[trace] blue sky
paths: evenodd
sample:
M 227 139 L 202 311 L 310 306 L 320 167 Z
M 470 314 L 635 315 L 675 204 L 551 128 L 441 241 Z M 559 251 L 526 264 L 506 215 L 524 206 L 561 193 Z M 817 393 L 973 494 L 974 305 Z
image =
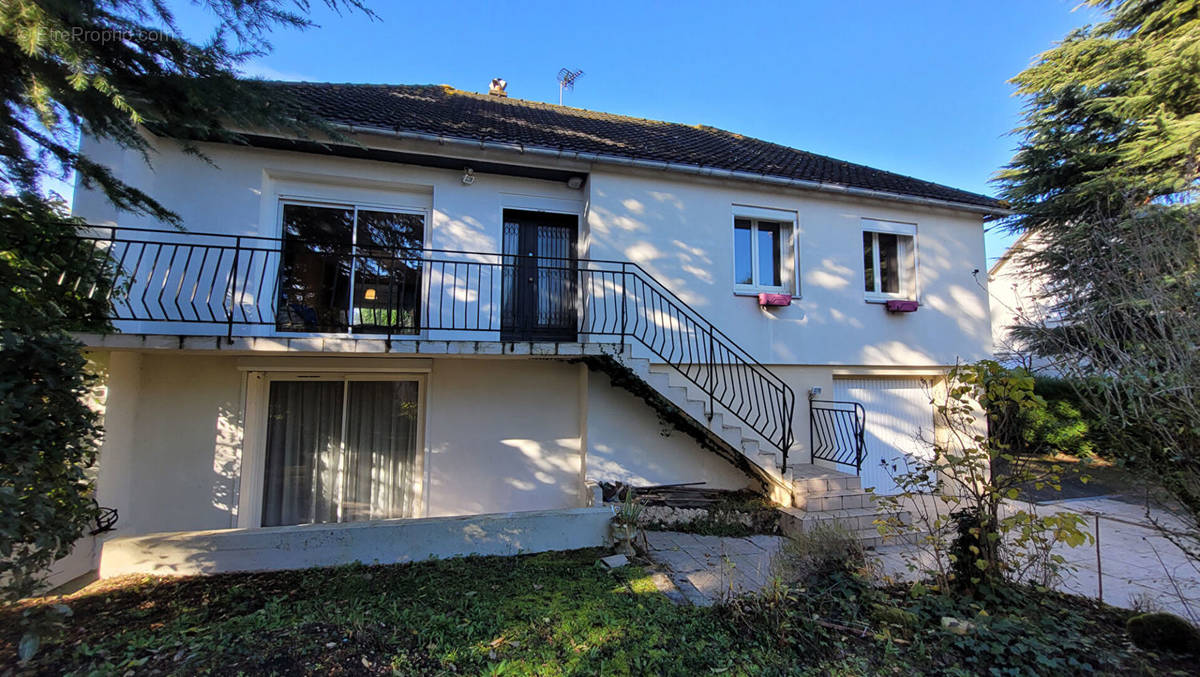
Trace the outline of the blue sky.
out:
M 274 52 L 247 64 L 246 73 L 268 78 L 355 82 L 443 84 L 483 92 L 492 77 L 505 77 L 512 97 L 557 103 L 556 73 L 563 66 L 586 71 L 574 91 L 566 93 L 566 105 L 649 118 L 716 127 L 985 194 L 995 193 L 988 180 L 1011 158 L 1020 105 L 1007 81 L 1074 28 L 1096 21 L 1099 15 L 1071 0 L 872 2 L 471 2 L 377 2 L 371 3 L 380 19 L 317 9 L 313 17 L 321 27 L 273 34 Z M 184 5 L 177 18 L 185 34 L 205 38 L 212 22 L 200 9 Z M 1012 239 L 995 232 L 988 234 L 988 257 L 996 258 Z

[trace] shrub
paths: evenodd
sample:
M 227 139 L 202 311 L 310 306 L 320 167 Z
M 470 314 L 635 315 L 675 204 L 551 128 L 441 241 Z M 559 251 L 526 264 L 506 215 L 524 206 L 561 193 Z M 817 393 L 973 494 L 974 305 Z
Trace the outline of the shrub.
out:
M 1023 413 L 1020 423 L 1021 440 L 1026 450 L 1035 453 L 1057 453 L 1084 458 L 1093 456 L 1096 452 L 1096 439 L 1099 426 L 1084 414 L 1073 386 L 1062 379 L 1040 377 L 1035 380 L 1034 393 L 1042 399 L 1042 406 L 1029 408 Z
M 913 539 L 919 548 L 902 555 L 910 569 L 931 580 L 940 590 L 978 596 L 1006 583 L 1029 581 L 1044 585 L 1060 576 L 1070 565 L 1054 548 L 1056 542 L 1078 547 L 1093 537 L 1083 530 L 1084 516 L 1066 511 L 1042 516 L 1031 510 L 1008 510 L 1006 502 L 1018 498 L 1022 486 L 1061 488 L 1060 468 L 1039 469 L 1029 457 L 1015 452 L 1007 440 L 1025 413 L 1045 404 L 1033 391 L 1034 379 L 1022 370 L 1008 370 L 992 360 L 969 365 L 957 365 L 947 373 L 943 392 L 929 395 L 943 434 L 921 433 L 931 453 L 907 457 L 886 468 L 900 491 L 897 495 L 878 497 L 877 504 L 884 516 L 876 522 L 882 535 Z M 915 518 L 909 523 L 896 516 L 907 509 Z M 1004 473 L 991 472 L 996 463 L 1007 465 Z M 933 493 L 937 500 L 924 500 Z
M 0 601 L 11 602 L 36 592 L 48 566 L 70 552 L 76 540 L 83 535 L 96 516 L 87 469 L 94 463 L 100 432 L 96 415 L 83 401 L 93 381 L 84 371 L 85 360 L 78 343 L 65 334 L 21 333 L 5 330 L 0 331 L 0 513 L 6 517 L 0 521 Z
M 953 580 L 961 582 L 968 581 L 980 574 L 981 568 L 976 564 L 979 560 L 990 562 L 999 560 L 1000 539 L 991 539 L 986 536 L 998 532 L 995 516 L 985 518 L 978 506 L 969 506 L 949 514 L 950 523 L 953 527 L 953 534 L 948 552 Z
M 775 573 L 787 583 L 802 582 L 815 578 L 823 578 L 838 574 L 854 574 L 864 570 L 869 564 L 861 542 L 848 531 L 834 525 L 820 525 L 793 536 L 785 542 L 774 563 Z
M 1156 612 L 1133 616 L 1126 622 L 1126 628 L 1134 644 L 1140 648 L 1153 651 L 1168 651 L 1176 653 L 1200 655 L 1200 630 L 1181 617 L 1166 612 Z
M 988 375 L 988 379 L 1027 379 L 1032 388 L 1024 402 L 993 403 L 988 415 L 989 433 L 993 443 L 1020 454 L 1061 454 L 1085 458 L 1093 456 L 1097 452 L 1099 432 L 1103 426 L 1085 413 L 1075 385 L 1065 379 L 1046 377 L 1033 377 L 1024 369 L 1000 369 Z

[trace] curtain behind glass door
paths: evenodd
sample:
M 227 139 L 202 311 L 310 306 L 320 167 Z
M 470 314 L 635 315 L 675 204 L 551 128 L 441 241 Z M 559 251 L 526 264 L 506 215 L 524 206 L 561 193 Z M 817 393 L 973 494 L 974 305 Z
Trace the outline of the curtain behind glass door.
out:
M 341 381 L 275 381 L 270 384 L 262 513 L 262 527 L 337 521 L 337 489 L 336 482 L 342 436 L 342 410 L 344 387 Z
M 350 381 L 348 385 L 342 521 L 399 518 L 412 514 L 418 414 L 418 383 L 414 381 Z
M 270 384 L 262 517 L 262 526 L 398 518 L 413 514 L 419 410 L 419 383 L 411 380 L 337 381 L 274 381 Z

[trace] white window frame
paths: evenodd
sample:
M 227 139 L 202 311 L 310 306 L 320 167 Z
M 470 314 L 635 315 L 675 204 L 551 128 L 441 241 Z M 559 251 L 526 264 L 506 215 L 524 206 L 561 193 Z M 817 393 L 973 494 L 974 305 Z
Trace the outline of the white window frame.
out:
M 795 211 L 739 205 L 733 205 L 730 226 L 731 245 L 730 250 L 733 254 L 731 263 L 735 295 L 755 295 L 764 292 L 789 294 L 795 298 L 800 297 L 799 232 L 799 218 Z M 780 223 L 782 227 L 780 247 L 780 285 L 766 285 L 758 283 L 757 279 L 759 272 L 759 254 L 756 237 L 759 222 Z M 737 220 L 749 220 L 751 224 L 751 259 L 752 275 L 755 281 L 750 284 L 737 284 L 737 259 L 736 224 Z
M 248 374 L 245 419 L 247 423 L 242 450 L 241 471 L 238 485 L 238 511 L 236 524 L 240 528 L 260 528 L 264 486 L 270 383 L 274 381 L 339 381 L 345 383 L 356 381 L 415 381 L 418 385 L 418 404 L 413 496 L 411 518 L 424 517 L 427 511 L 426 478 L 428 450 L 425 443 L 428 389 L 427 367 L 416 367 L 411 371 L 393 371 L 373 373 L 290 370 L 266 371 L 252 371 Z M 339 466 L 338 490 L 342 492 L 341 470 Z M 343 400 L 343 418 L 346 412 Z M 342 499 L 339 495 L 339 512 Z
M 881 303 L 891 300 L 919 300 L 919 267 L 917 251 L 917 224 L 864 218 L 858 241 L 861 245 L 864 235 L 869 234 L 875 235 L 872 241 L 874 280 L 875 291 L 863 291 L 867 302 Z M 900 292 L 894 293 L 879 291 L 881 286 L 880 273 L 880 250 L 877 234 L 892 234 L 898 236 L 898 272 Z M 866 271 L 864 266 L 860 279 L 865 282 Z M 862 260 L 861 253 L 858 260 Z
M 352 210 L 354 214 L 354 226 L 352 230 L 350 243 L 352 255 L 357 251 L 357 220 L 359 211 L 382 212 L 400 214 L 417 215 L 422 216 L 421 249 L 424 253 L 430 251 L 430 231 L 431 213 L 428 209 L 381 204 L 365 201 L 343 201 L 279 194 L 277 202 L 275 237 L 282 248 L 285 238 L 283 223 L 285 206 L 289 205 Z M 290 338 L 352 336 L 356 338 L 386 336 L 379 333 L 354 333 L 352 321 L 345 332 L 298 332 L 280 331 L 275 326 L 271 327 L 272 335 Z M 351 320 L 353 319 L 354 275 L 350 276 L 349 292 L 351 303 Z M 427 275 L 422 274 L 421 299 L 426 298 Z M 422 328 L 415 338 L 425 336 L 426 330 Z M 282 280 L 276 280 L 275 286 L 282 284 Z M 273 304 L 278 302 L 277 298 L 272 300 Z M 281 271 L 274 274 L 280 275 Z

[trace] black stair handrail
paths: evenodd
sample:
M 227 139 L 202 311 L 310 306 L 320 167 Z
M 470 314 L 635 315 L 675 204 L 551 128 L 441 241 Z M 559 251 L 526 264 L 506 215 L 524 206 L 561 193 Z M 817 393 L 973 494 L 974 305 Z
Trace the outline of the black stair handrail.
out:
M 861 403 L 852 401 L 818 400 L 809 398 L 810 427 L 810 448 L 812 461 L 821 460 L 854 467 L 856 474 L 860 475 L 865 453 L 865 410 Z
M 349 332 L 396 340 L 414 340 L 427 331 L 504 332 L 506 299 L 518 271 L 529 273 L 528 260 L 520 268 L 517 256 L 492 252 L 371 245 L 353 245 L 301 239 L 108 226 L 85 226 L 79 233 L 80 251 L 63 257 L 72 270 L 57 271 L 52 282 L 73 286 L 79 295 L 105 297 L 111 320 L 147 323 L 173 334 L 224 335 L 232 342 L 236 328 L 273 327 L 278 331 L 309 333 Z M 541 284 L 560 285 L 571 304 L 540 300 L 536 313 L 580 336 L 618 338 L 623 346 L 631 338 L 696 385 L 709 399 L 706 415 L 711 418 L 719 405 L 782 453 L 785 470 L 793 436 L 794 392 L 785 382 L 635 262 L 538 256 L 533 269 Z M 329 298 L 346 296 L 345 307 L 324 308 L 290 287 L 285 289 L 285 245 L 311 251 L 335 271 L 333 286 L 320 292 Z M 355 303 L 351 296 L 355 284 L 370 291 L 371 302 Z M 338 289 L 339 279 L 351 289 Z
M 626 327 L 624 333 L 636 339 L 702 390 L 709 398 L 708 416 L 712 416 L 718 403 L 752 429 L 782 454 L 782 469 L 787 470 L 789 450 L 793 442 L 792 420 L 795 398 L 793 390 L 777 375 L 753 357 L 692 307 L 659 282 L 638 264 L 622 262 L 622 270 L 632 281 L 636 291 L 649 290 L 649 298 L 644 300 L 640 293 L 632 296 L 627 292 L 622 296 L 642 300 L 646 309 L 670 320 L 668 327 L 661 327 L 661 322 L 650 328 L 649 323 L 641 324 L 640 314 L 635 319 L 633 327 Z

